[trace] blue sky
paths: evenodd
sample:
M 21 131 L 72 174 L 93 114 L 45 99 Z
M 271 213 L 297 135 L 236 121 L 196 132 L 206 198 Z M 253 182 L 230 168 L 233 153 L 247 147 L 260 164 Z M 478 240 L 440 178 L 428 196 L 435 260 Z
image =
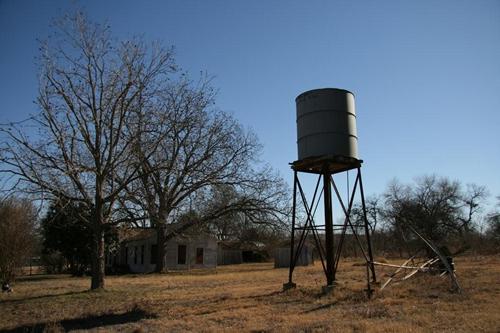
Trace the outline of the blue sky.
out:
M 190 1 L 38 1 L 0 0 L 0 122 L 20 120 L 37 110 L 33 102 L 37 92 L 35 57 L 38 51 L 37 38 L 42 39 L 50 33 L 50 20 L 77 6 L 82 6 L 93 20 L 102 21 L 107 19 L 116 37 L 144 36 L 147 40 L 159 40 L 176 48 L 177 62 L 195 77 L 202 70 L 215 76 L 214 85 L 219 89 L 218 106 L 234 115 L 245 126 L 256 132 L 264 146 L 262 158 L 278 170 L 289 183 L 292 176 L 288 163 L 296 159 L 295 97 L 303 91 L 323 87 L 346 88 L 356 94 L 360 159 L 364 159 L 363 176 L 366 193 L 381 193 L 392 178 L 407 182 L 420 175 L 434 173 L 459 180 L 464 184 L 474 182 L 488 187 L 492 195 L 500 195 L 500 0 L 460 1 Z

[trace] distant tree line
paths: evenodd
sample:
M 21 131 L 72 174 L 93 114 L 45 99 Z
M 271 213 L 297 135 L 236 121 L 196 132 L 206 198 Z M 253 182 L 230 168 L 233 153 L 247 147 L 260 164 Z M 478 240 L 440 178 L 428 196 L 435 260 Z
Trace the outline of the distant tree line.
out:
M 499 235 L 499 211 L 485 212 L 486 201 L 488 194 L 485 187 L 473 184 L 469 184 L 464 187 L 459 181 L 453 181 L 445 177 L 439 177 L 435 175 L 426 175 L 416 179 L 414 183 L 406 184 L 396 181 L 392 181 L 383 194 L 374 196 L 367 199 L 367 217 L 372 235 L 372 242 L 377 254 L 392 256 L 402 256 L 414 251 L 423 244 L 413 232 L 412 228 L 437 245 L 447 247 L 453 253 L 457 254 L 466 252 L 485 253 L 496 253 L 500 250 Z M 353 209 L 353 222 L 362 223 L 361 207 L 357 204 Z

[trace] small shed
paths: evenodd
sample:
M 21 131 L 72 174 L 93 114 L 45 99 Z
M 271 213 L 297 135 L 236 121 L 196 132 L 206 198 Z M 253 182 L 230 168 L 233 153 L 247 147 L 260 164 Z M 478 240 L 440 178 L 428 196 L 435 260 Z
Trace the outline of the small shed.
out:
M 217 265 L 224 265 L 241 264 L 243 261 L 242 251 L 239 242 L 231 241 L 219 241 L 218 245 L 217 254 Z
M 274 250 L 274 267 L 277 268 L 290 267 L 290 246 L 286 247 L 279 247 Z M 302 248 L 296 263 L 296 266 L 306 266 L 314 264 L 313 249 L 310 245 L 306 244 Z

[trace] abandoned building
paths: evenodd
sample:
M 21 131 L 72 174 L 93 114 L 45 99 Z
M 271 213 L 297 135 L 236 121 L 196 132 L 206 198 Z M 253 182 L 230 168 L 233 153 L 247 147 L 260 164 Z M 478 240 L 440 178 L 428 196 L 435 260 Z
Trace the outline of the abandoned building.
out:
M 109 253 L 107 257 L 106 263 L 109 269 L 121 267 L 121 268 L 134 273 L 149 273 L 155 270 L 157 262 L 157 234 L 155 229 L 125 229 L 120 232 L 120 247 L 113 253 Z M 199 234 L 186 232 L 175 234 L 167 236 L 165 267 L 169 270 L 185 270 L 195 268 L 214 268 L 217 264 L 217 241 L 213 236 L 203 233 Z

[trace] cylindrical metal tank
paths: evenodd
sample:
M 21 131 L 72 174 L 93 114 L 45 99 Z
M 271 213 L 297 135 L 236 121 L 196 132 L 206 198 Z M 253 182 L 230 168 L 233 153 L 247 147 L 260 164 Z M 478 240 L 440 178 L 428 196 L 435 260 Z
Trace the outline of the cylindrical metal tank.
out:
M 347 157 L 358 158 L 357 146 L 357 137 L 355 107 L 354 95 L 350 92 L 346 90 L 333 88 L 326 88 L 307 91 L 301 94 L 296 98 L 297 128 L 298 160 L 300 160 L 312 157 L 329 156 L 343 156 Z

